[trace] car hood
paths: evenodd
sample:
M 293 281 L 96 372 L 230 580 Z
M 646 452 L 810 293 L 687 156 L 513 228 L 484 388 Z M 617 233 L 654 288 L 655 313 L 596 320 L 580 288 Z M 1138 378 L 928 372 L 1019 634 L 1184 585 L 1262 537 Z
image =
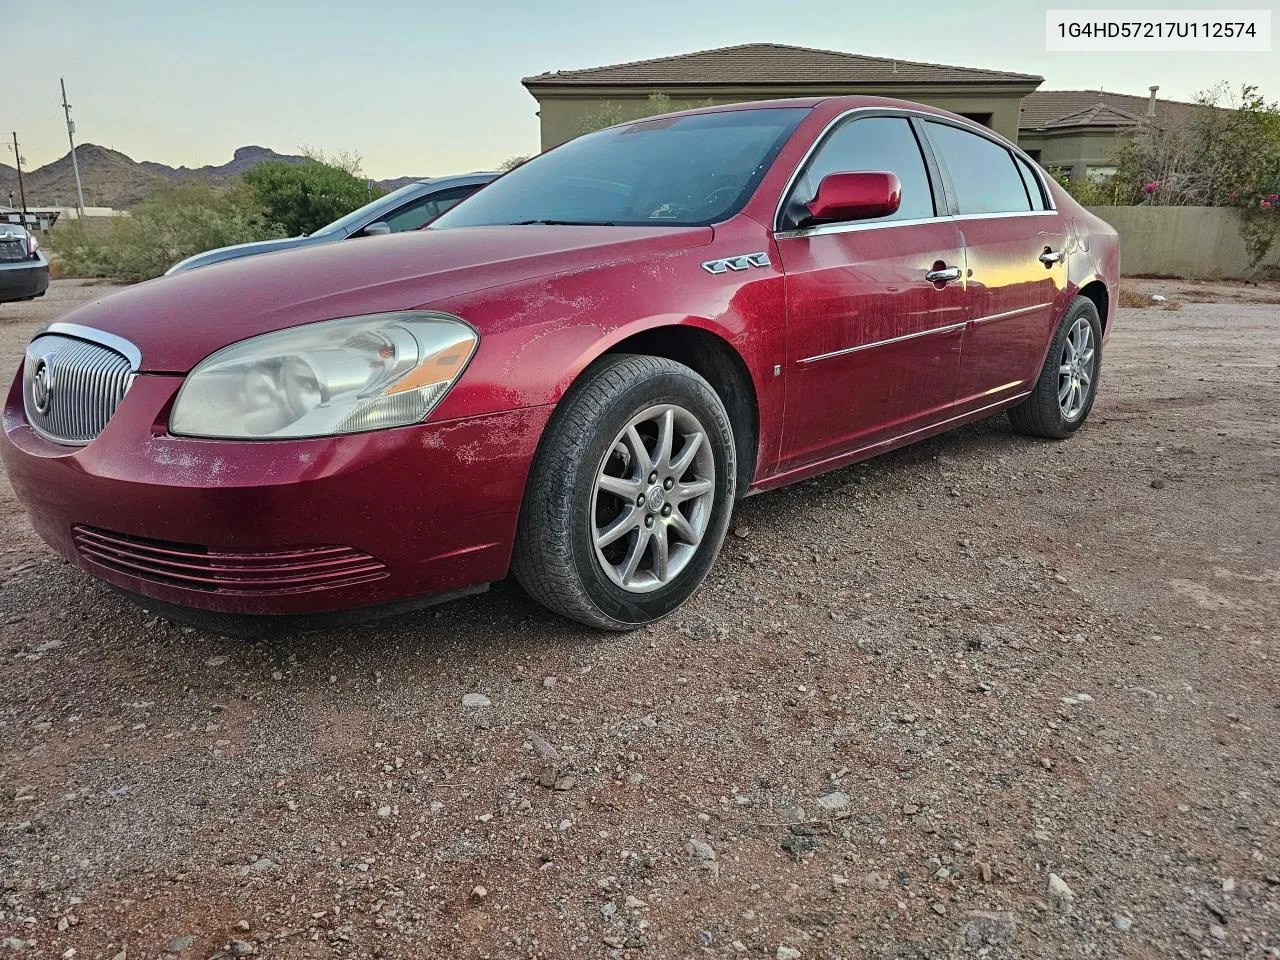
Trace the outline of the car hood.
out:
M 604 264 L 662 255 L 711 242 L 714 233 L 710 227 L 589 227 L 530 225 L 426 230 L 305 248 L 274 256 L 242 258 L 142 283 L 74 310 L 61 320 L 121 336 L 140 348 L 143 372 L 185 373 L 216 349 L 256 335 L 311 322 L 350 316 L 416 308 L 462 294 L 552 274 L 572 274 Z
M 329 237 L 299 236 L 246 243 L 216 248 L 187 258 L 174 265 L 166 275 L 208 266 L 225 261 L 267 253 L 294 249 L 342 238 L 339 236 Z

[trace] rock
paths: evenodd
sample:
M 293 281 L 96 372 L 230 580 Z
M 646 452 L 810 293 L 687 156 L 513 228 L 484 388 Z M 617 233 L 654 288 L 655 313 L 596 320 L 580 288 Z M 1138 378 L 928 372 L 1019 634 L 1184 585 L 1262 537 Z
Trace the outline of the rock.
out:
M 791 946 L 781 945 L 777 948 L 776 955 L 776 960 L 800 960 L 802 954 L 800 950 Z
M 789 835 L 781 841 L 781 848 L 788 852 L 797 860 L 804 854 L 819 848 L 820 842 L 816 836 L 806 835 Z
M 231 943 L 231 952 L 236 956 L 242 957 L 254 955 L 257 951 L 253 944 L 243 940 L 233 940 Z
M 702 863 L 715 861 L 716 855 L 714 850 L 710 845 L 703 841 L 692 838 L 685 844 L 685 850 Z
M 612 918 L 617 912 L 617 905 L 612 901 L 608 901 L 600 907 L 602 915 L 607 919 Z
M 479 708 L 491 706 L 490 698 L 480 693 L 474 692 L 463 695 L 461 703 L 463 707 L 470 708 Z
M 383 805 L 378 808 L 377 815 L 381 818 L 387 818 L 391 816 L 392 812 L 392 807 L 389 805 Z
M 933 902 L 931 905 L 931 909 L 940 916 L 945 916 L 946 912 L 947 912 L 945 904 L 941 902 Z
M 960 940 L 970 947 L 995 946 L 1009 941 L 1016 929 L 1016 918 L 1014 914 L 1005 912 L 971 910 L 964 913 L 964 920 L 960 928 Z
M 279 869 L 279 864 L 271 859 L 263 857 L 259 859 L 250 865 L 249 869 L 255 872 L 269 872 Z
M 241 918 L 235 925 L 237 930 L 243 932 L 248 932 L 251 928 L 250 921 Z
M 807 820 L 806 812 L 802 807 L 796 806 L 785 808 L 780 812 L 781 819 L 787 823 L 803 823 Z
M 543 682 L 544 689 L 550 689 L 554 688 L 557 682 L 557 678 L 553 676 L 547 676 Z
M 837 791 L 825 794 L 817 798 L 817 804 L 825 810 L 832 811 L 843 809 L 849 805 L 850 799 L 845 793 Z
M 864 885 L 871 889 L 884 891 L 889 889 L 890 884 L 889 880 L 877 871 L 871 871 L 865 875 L 863 879 Z
M 990 864 L 980 860 L 977 864 L 978 871 L 983 882 L 988 883 L 992 882 L 993 876 L 993 871 Z
M 1232 893 L 1236 888 L 1236 882 L 1233 877 L 1227 877 L 1222 880 L 1222 889 L 1224 893 Z
M 1150 482 L 1150 486 L 1154 489 L 1163 489 L 1166 485 L 1164 480 L 1161 478 L 1155 478 Z
M 472 889 L 471 894 L 472 898 L 479 900 L 481 900 L 487 897 L 488 893 L 487 889 L 481 885 L 477 885 Z
M 1062 904 L 1067 904 L 1075 898 L 1075 892 L 1055 873 L 1048 874 L 1048 886 L 1050 897 Z
M 559 778 L 555 781 L 553 786 L 554 790 L 563 792 L 572 790 L 576 783 L 576 779 L 572 776 L 565 776 Z
M 1211 924 L 1208 929 L 1210 936 L 1214 939 L 1220 941 L 1224 941 L 1228 938 L 1228 934 L 1225 928 L 1217 924 Z
M 903 815 L 912 816 L 920 812 L 920 805 L 912 803 L 906 803 L 901 807 Z
M 166 947 L 166 952 L 175 954 L 183 952 L 194 944 L 195 939 L 194 935 L 187 934 L 173 939 Z
M 29 944 L 25 939 L 14 937 L 5 937 L 0 943 L 0 949 L 16 951 L 25 950 Z
M 1128 917 L 1116 912 L 1112 919 L 1113 925 L 1117 931 L 1124 933 L 1129 931 L 1132 926 L 1132 920 Z

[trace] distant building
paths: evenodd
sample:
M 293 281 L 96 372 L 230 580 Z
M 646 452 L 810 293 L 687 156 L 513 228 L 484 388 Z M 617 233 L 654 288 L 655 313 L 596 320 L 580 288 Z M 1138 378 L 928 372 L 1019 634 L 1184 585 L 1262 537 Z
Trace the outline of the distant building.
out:
M 858 94 L 898 97 L 946 109 L 983 124 L 1014 141 L 1046 167 L 1076 177 L 1110 175 L 1121 139 L 1144 122 L 1175 120 L 1195 109 L 1194 105 L 1098 91 L 1039 91 L 1041 76 L 986 69 L 925 63 L 769 43 L 755 43 L 593 68 L 553 71 L 522 79 L 523 85 L 538 102 L 542 149 L 548 149 L 581 134 L 588 119 L 610 109 L 625 120 L 649 114 L 648 96 L 657 92 L 669 97 L 673 109 L 765 99 Z
M 1158 99 L 1154 96 L 1159 87 L 1151 87 L 1149 97 L 1137 96 L 1100 91 L 1037 91 L 1024 96 L 1018 135 L 1018 145 L 1049 170 L 1066 174 L 1073 179 L 1087 178 L 1103 180 L 1116 173 L 1115 155 L 1124 138 L 1146 123 L 1175 124 L 1187 122 L 1200 107 L 1194 104 Z

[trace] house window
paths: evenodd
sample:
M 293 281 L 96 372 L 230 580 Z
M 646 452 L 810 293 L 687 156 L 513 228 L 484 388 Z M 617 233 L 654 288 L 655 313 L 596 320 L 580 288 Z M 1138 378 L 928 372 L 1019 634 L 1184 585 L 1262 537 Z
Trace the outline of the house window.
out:
M 961 113 L 960 115 L 970 120 L 989 128 L 992 126 L 992 113 Z
M 1089 181 L 1095 183 L 1104 183 L 1116 175 L 1118 168 L 1114 166 L 1100 165 L 1089 165 L 1086 169 L 1086 176 Z
M 1033 150 L 1026 150 L 1025 153 L 1035 162 L 1039 163 L 1040 159 L 1041 151 L 1037 149 Z

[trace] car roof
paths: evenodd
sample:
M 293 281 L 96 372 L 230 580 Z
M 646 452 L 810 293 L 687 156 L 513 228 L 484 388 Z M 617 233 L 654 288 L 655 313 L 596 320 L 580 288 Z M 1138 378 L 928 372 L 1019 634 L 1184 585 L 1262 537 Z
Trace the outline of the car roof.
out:
M 416 181 L 419 185 L 430 186 L 440 186 L 467 185 L 473 183 L 487 183 L 501 175 L 496 171 L 479 171 L 466 174 L 438 177 L 424 178 Z

